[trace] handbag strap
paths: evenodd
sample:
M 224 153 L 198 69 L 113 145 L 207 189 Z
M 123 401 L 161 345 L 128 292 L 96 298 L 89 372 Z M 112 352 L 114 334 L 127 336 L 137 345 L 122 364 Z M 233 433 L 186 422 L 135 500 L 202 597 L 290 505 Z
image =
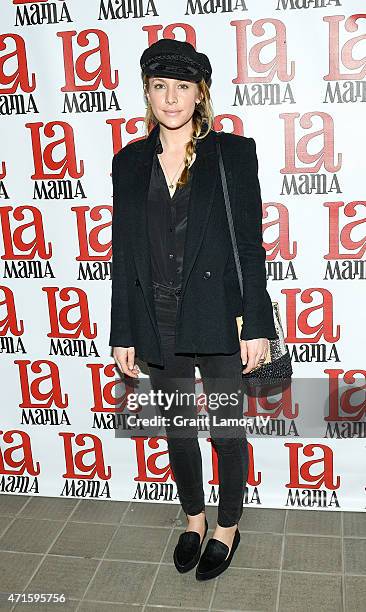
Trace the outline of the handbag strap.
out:
M 235 262 L 237 271 L 241 295 L 243 300 L 243 280 L 241 267 L 237 245 L 232 214 L 228 189 L 227 184 L 225 170 L 221 150 L 220 133 L 216 133 L 216 146 L 218 155 L 220 170 L 221 179 L 223 190 L 226 210 L 229 227 L 233 249 Z

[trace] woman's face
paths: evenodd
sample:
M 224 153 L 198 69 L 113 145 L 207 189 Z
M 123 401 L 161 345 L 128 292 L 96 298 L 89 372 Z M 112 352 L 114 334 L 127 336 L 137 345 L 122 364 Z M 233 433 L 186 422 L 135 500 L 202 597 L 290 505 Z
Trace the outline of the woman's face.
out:
M 195 82 L 179 80 L 162 77 L 149 77 L 149 89 L 147 93 L 147 97 L 150 102 L 153 112 L 158 121 L 167 127 L 172 128 L 178 128 L 182 126 L 190 120 L 193 114 L 196 104 L 200 99 L 199 90 L 198 86 Z

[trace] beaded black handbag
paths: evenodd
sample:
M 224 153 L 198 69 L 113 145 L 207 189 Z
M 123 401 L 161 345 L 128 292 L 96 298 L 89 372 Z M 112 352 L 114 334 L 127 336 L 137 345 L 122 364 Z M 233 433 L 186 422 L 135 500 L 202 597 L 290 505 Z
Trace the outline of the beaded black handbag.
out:
M 278 338 L 274 339 L 269 339 L 269 348 L 264 363 L 254 368 L 246 374 L 242 374 L 242 378 L 250 384 L 259 382 L 274 383 L 289 379 L 293 373 L 290 353 L 284 339 L 284 334 L 281 321 L 278 302 L 272 302 L 273 314 L 275 327 Z M 228 221 L 241 293 L 243 299 L 243 280 L 241 267 L 236 240 L 225 171 L 222 157 L 219 134 L 221 133 L 217 133 L 216 144 L 219 162 L 221 179 Z M 239 338 L 244 321 L 242 315 L 236 318 L 238 329 Z

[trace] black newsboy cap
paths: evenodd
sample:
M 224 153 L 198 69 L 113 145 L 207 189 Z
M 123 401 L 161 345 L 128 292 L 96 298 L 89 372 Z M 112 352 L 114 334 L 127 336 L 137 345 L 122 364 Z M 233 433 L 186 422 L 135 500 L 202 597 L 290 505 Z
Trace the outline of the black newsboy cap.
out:
M 149 76 L 164 77 L 197 82 L 203 78 L 207 83 L 211 76 L 212 70 L 209 58 L 205 54 L 197 52 L 191 43 L 176 40 L 166 39 L 161 39 L 143 51 L 140 60 L 140 65 L 143 73 Z

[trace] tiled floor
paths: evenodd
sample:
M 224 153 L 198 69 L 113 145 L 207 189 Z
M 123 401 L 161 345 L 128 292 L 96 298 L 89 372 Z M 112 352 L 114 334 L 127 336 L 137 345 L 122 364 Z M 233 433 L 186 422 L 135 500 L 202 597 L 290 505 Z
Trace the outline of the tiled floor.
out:
M 179 505 L 132 502 L 97 501 L 40 497 L 0 495 L 0 573 L 1 609 L 56 611 L 111 612 L 157 612 L 179 610 L 313 611 L 336 611 L 359 612 L 366 609 L 366 514 L 305 510 L 277 510 L 245 507 L 240 524 L 241 542 L 227 571 L 217 578 L 203 583 L 195 581 L 194 570 L 186 574 L 178 574 L 172 561 L 172 552 L 179 535 L 186 527 L 185 517 Z M 67 602 L 46 604 L 19 603 L 11 606 L 3 593 L 20 592 L 27 593 L 64 593 Z M 218 508 L 206 506 L 210 530 L 206 540 L 212 536 Z

